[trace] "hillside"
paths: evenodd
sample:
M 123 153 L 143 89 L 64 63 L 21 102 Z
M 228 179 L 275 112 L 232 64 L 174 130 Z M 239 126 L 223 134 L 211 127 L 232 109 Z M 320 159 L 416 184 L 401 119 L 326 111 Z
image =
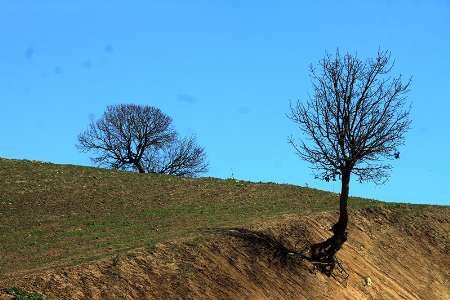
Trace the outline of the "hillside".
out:
M 127 173 L 84 167 L 0 159 L 0 287 L 18 286 L 58 298 L 141 298 L 145 295 L 157 298 L 241 298 L 321 298 L 333 295 L 352 298 L 398 297 L 436 299 L 450 294 L 446 284 L 449 280 L 449 207 L 387 204 L 382 202 L 356 198 L 350 200 L 351 215 L 350 240 L 339 255 L 350 275 L 345 289 L 338 281 L 314 272 L 306 262 L 285 262 L 274 256 L 273 240 L 294 248 L 325 238 L 330 224 L 336 219 L 337 194 L 295 186 L 208 178 L 188 179 L 160 175 Z M 373 287 L 363 286 L 367 275 L 373 279 Z

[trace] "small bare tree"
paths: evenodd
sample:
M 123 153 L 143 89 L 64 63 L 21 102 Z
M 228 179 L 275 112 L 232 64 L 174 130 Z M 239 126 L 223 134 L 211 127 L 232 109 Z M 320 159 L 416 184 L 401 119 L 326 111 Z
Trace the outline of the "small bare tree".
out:
M 328 54 L 319 62 L 318 67 L 310 66 L 310 73 L 313 86 L 313 94 L 306 103 L 298 102 L 290 107 L 289 118 L 298 125 L 300 130 L 306 138 L 297 143 L 292 137 L 288 140 L 301 158 L 310 163 L 318 178 L 327 181 L 341 178 L 341 190 L 339 203 L 340 209 L 339 221 L 332 227 L 333 236 L 327 240 L 311 247 L 311 259 L 320 263 L 322 271 L 330 275 L 336 264 L 335 255 L 347 239 L 348 212 L 347 207 L 351 174 L 355 175 L 359 181 L 370 181 L 381 183 L 386 181 L 391 167 L 385 159 L 399 158 L 398 147 L 404 143 L 405 134 L 410 127 L 409 106 L 406 102 L 406 94 L 410 85 L 410 80 L 403 82 L 401 76 L 392 77 L 388 75 L 393 67 L 389 51 L 379 51 L 374 59 L 361 60 L 356 55 L 348 54 L 341 56 L 338 50 L 334 56 Z
M 135 170 L 141 173 L 149 172 L 185 176 L 195 176 L 207 170 L 206 156 L 203 149 L 195 144 L 195 140 L 191 138 L 179 140 L 175 131 L 171 125 L 172 119 L 155 107 L 130 104 L 121 104 L 107 107 L 106 111 L 99 120 L 91 122 L 87 130 L 80 134 L 78 138 L 78 147 L 82 152 L 92 151 L 97 155 L 92 158 L 94 163 L 116 169 Z

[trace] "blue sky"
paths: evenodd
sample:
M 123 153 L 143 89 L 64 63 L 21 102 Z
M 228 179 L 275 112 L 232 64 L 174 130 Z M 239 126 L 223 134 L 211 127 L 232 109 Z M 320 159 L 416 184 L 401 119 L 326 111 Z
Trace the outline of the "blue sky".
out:
M 396 60 L 394 72 L 413 77 L 413 86 L 408 98 L 413 104 L 413 126 L 401 151 L 401 159 L 394 162 L 390 181 L 383 185 L 351 183 L 350 194 L 391 201 L 422 203 L 450 204 L 450 91 L 450 0 L 362 1 L 168 1 L 0 0 L 0 156 L 75 164 L 90 165 L 88 155 L 79 153 L 75 147 L 77 135 L 86 128 L 90 118 L 100 116 L 108 104 L 133 103 L 157 106 L 172 117 L 179 132 L 184 135 L 196 134 L 199 144 L 205 147 L 210 165 L 208 176 L 249 180 L 299 184 L 339 192 L 339 183 L 323 183 L 314 179 L 307 164 L 298 159 L 287 142 L 287 136 L 299 134 L 295 126 L 285 117 L 291 101 L 306 99 L 311 90 L 307 69 L 310 63 L 316 63 L 326 52 L 338 48 L 366 57 L 375 55 L 378 48 L 389 49 Z

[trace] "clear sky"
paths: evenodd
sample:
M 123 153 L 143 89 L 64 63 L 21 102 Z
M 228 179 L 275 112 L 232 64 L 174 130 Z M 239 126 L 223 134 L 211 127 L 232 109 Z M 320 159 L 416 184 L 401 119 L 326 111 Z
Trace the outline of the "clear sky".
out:
M 108 104 L 132 103 L 156 106 L 173 117 L 176 128 L 183 135 L 196 134 L 199 144 L 205 147 L 210 165 L 208 176 L 299 184 L 339 192 L 339 183 L 323 183 L 314 179 L 306 163 L 299 160 L 287 142 L 287 135 L 298 134 L 295 126 L 285 117 L 291 101 L 306 99 L 311 90 L 307 69 L 310 63 L 316 63 L 327 50 L 333 52 L 338 46 L 341 51 L 357 52 L 362 57 L 374 56 L 379 47 L 391 50 L 396 62 L 394 72 L 413 77 L 413 86 L 408 98 L 413 104 L 413 126 L 401 151 L 401 159 L 394 162 L 390 181 L 383 185 L 351 183 L 350 194 L 389 201 L 423 203 L 450 204 L 450 0 L 292 1 L 206 0 L 202 1 L 26 0 L 0 0 L 0 157 L 40 160 L 62 163 L 91 165 L 88 155 L 79 153 L 75 147 L 78 134 L 86 128 L 90 118 L 100 116 Z

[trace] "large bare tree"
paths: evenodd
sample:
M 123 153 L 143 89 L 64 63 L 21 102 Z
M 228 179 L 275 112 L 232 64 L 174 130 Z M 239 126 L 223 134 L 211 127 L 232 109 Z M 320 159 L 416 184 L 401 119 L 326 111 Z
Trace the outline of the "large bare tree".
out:
M 116 169 L 135 170 L 141 173 L 160 173 L 181 176 L 195 176 L 207 170 L 206 156 L 203 149 L 196 144 L 193 138 L 179 139 L 176 132 L 171 125 L 172 119 L 156 107 L 130 104 L 120 104 L 118 105 L 108 106 L 101 118 L 96 121 L 91 121 L 87 130 L 80 134 L 78 138 L 79 144 L 77 145 L 80 150 L 85 152 L 90 151 L 94 152 L 95 156 L 91 158 L 94 163 Z
M 348 53 L 341 57 L 338 50 L 335 55 L 328 54 L 315 66 L 309 67 L 314 92 L 307 101 L 291 105 L 288 117 L 297 124 L 304 137 L 299 142 L 290 137 L 289 142 L 301 158 L 310 163 L 318 178 L 328 181 L 341 178 L 341 190 L 339 202 L 340 209 L 339 220 L 332 228 L 333 236 L 327 240 L 311 246 L 311 258 L 322 266 L 322 271 L 330 275 L 335 266 L 336 260 L 335 255 L 347 239 L 348 211 L 347 207 L 350 181 L 352 174 L 360 181 L 370 181 L 381 183 L 387 180 L 391 166 L 388 161 L 399 157 L 400 153 L 398 149 L 404 142 L 405 135 L 410 126 L 409 109 L 406 99 L 411 80 L 403 81 L 401 76 L 389 76 L 393 66 L 390 51 L 378 51 L 376 57 L 365 60 Z

